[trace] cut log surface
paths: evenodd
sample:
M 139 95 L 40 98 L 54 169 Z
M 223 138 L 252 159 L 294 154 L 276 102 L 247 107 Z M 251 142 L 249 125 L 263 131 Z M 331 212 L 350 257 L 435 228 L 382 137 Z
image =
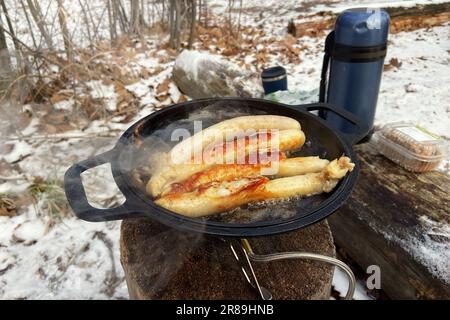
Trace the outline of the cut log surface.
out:
M 248 285 L 233 256 L 227 241 L 214 237 L 208 237 L 195 233 L 185 233 L 164 226 L 149 219 L 123 220 L 121 231 L 121 260 L 125 273 L 130 299 L 258 299 L 256 292 Z M 322 263 L 302 260 L 276 261 L 268 264 L 254 263 L 255 271 L 261 284 L 270 290 L 275 299 L 329 299 L 333 273 L 333 267 Z M 335 249 L 327 221 L 323 221 L 310 227 L 283 235 L 249 239 L 255 253 L 269 253 L 301 250 L 335 257 Z
M 367 143 L 356 147 L 361 167 L 361 173 L 356 187 L 347 203 L 328 219 L 336 242 L 359 264 L 364 268 L 370 265 L 378 265 L 381 270 L 381 286 L 391 298 L 414 299 L 450 299 L 450 176 L 442 172 L 433 172 L 418 174 L 409 172 L 385 158 L 377 152 L 374 143 Z

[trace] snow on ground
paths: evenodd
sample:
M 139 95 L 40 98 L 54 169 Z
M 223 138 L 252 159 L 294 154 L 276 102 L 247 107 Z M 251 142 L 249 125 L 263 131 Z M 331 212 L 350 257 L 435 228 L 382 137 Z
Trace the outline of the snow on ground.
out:
M 116 110 L 117 104 L 117 95 L 115 89 L 113 85 L 105 85 L 99 80 L 95 81 L 91 81 L 86 83 L 86 84 L 91 90 L 90 94 L 92 98 L 97 99 L 102 99 L 106 105 L 107 110 L 112 112 Z
M 66 219 L 46 232 L 45 225 L 41 218 L 34 216 L 33 209 L 30 209 L 31 213 L 26 213 L 14 218 L 14 228 L 7 217 L 0 217 L 0 243 L 3 247 L 0 251 L 0 298 L 6 299 L 127 299 L 128 295 L 118 255 L 119 222 L 99 223 L 82 223 L 74 218 Z
M 408 121 L 419 124 L 434 133 L 450 138 L 450 53 L 449 55 L 450 45 L 449 23 L 445 26 L 437 27 L 427 31 L 423 29 L 412 32 L 398 34 L 390 38 L 391 44 L 388 49 L 387 62 L 392 58 L 398 58 L 401 66 L 390 71 L 384 73 L 380 91 L 380 95 L 376 118 L 376 123 L 381 124 L 395 120 Z
M 18 299 L 22 298 L 33 299 L 117 299 L 128 298 L 118 254 L 118 243 L 120 222 L 96 223 L 87 223 L 70 216 L 52 226 L 44 210 L 43 203 L 40 202 L 27 206 L 24 212 L 12 218 L 0 217 L 0 297 L 7 299 Z M 34 152 L 20 163 L 21 171 L 41 175 L 45 178 L 62 178 L 69 165 L 101 152 L 109 150 L 117 140 L 109 138 L 92 140 L 78 139 L 44 144 L 33 148 Z M 103 166 L 87 172 L 87 176 L 83 176 L 87 193 L 100 195 L 91 200 L 98 205 L 106 200 L 117 203 L 122 203 L 114 183 L 109 168 Z M 21 180 L 14 187 L 10 186 L 9 193 L 14 188 L 22 190 L 31 184 L 31 181 Z
M 72 217 L 62 217 L 61 221 L 54 223 L 45 212 L 45 198 L 39 198 L 37 202 L 28 203 L 21 207 L 16 217 L 0 217 L 0 298 L 55 299 L 71 298 L 90 299 L 117 299 L 128 298 L 123 272 L 119 262 L 118 238 L 120 222 L 88 223 Z M 168 83 L 169 96 L 162 102 L 156 99 L 157 89 L 172 73 L 173 60 L 161 62 L 160 58 L 168 56 L 163 49 L 158 56 L 138 55 L 120 66 L 126 69 L 133 70 L 138 74 L 144 69 L 157 72 L 134 83 L 127 84 L 125 88 L 139 100 L 140 110 L 128 123 L 108 122 L 104 120 L 95 120 L 82 130 L 73 130 L 62 134 L 66 138 L 40 139 L 36 117 L 21 133 L 22 139 L 6 140 L 10 147 L 0 146 L 0 160 L 8 163 L 8 168 L 0 172 L 0 194 L 24 194 L 33 181 L 34 176 L 61 181 L 66 170 L 72 164 L 112 148 L 118 136 L 133 122 L 166 104 L 177 102 L 182 97 L 173 82 Z M 449 24 L 445 26 L 394 35 L 390 39 L 387 62 L 392 58 L 398 59 L 401 65 L 386 71 L 382 82 L 376 119 L 377 124 L 403 120 L 412 121 L 431 131 L 449 138 L 450 120 L 448 102 L 450 98 L 448 84 L 450 80 L 449 52 L 450 48 Z M 297 18 L 301 11 L 340 10 L 343 6 L 370 2 L 366 1 L 297 1 L 271 1 L 270 10 L 263 10 L 262 17 L 258 17 L 262 3 L 252 0 L 244 2 L 247 9 L 243 15 L 244 24 L 256 25 L 261 18 L 272 29 L 270 35 L 282 40 L 286 35 L 286 24 L 289 18 Z M 296 41 L 295 46 L 302 47 L 300 54 L 301 63 L 287 63 L 280 55 L 270 54 L 268 64 L 282 63 L 287 68 L 289 88 L 295 91 L 316 90 L 319 82 L 324 38 L 304 37 Z M 123 200 L 114 184 L 108 166 L 102 166 L 84 173 L 83 180 L 90 201 L 97 206 L 108 204 L 118 204 Z M 449 237 L 450 230 L 436 228 L 434 221 L 428 221 L 430 236 L 427 242 L 416 244 L 408 243 L 404 240 L 403 244 L 422 259 L 431 256 L 435 258 L 429 267 L 441 275 L 449 268 L 448 248 L 442 248 L 434 241 L 437 231 L 440 236 Z M 88 83 L 91 95 L 103 100 L 110 111 L 115 110 L 117 97 L 113 86 L 95 80 Z M 344 274 L 336 270 L 333 284 L 338 291 L 345 295 L 347 283 Z M 258 72 L 254 64 L 256 53 L 260 47 L 240 57 L 250 66 L 249 71 Z M 55 104 L 54 108 L 67 113 L 75 106 L 69 98 Z M 68 4 L 71 23 L 79 23 L 79 8 L 74 4 Z M 211 7 L 214 12 L 224 13 L 227 1 L 215 1 Z M 359 283 L 355 299 L 367 299 L 363 285 Z M 407 6 L 422 1 L 400 1 Z M 106 35 L 106 29 L 100 26 L 99 33 Z M 20 9 L 15 23 L 20 24 Z M 99 3 L 93 2 L 92 7 L 101 7 Z M 46 7 L 49 2 L 45 0 L 41 6 Z M 230 57 L 230 61 L 237 61 L 236 57 Z M 82 28 L 76 32 L 84 34 Z M 110 137 L 101 138 L 102 133 Z M 24 106 L 24 111 L 32 107 Z
M 332 283 L 334 290 L 336 290 L 341 298 L 344 298 L 349 288 L 349 283 L 348 276 L 339 268 L 335 267 L 333 279 Z M 375 299 L 367 293 L 366 286 L 362 281 L 358 280 L 357 279 L 356 286 L 353 300 L 372 300 Z

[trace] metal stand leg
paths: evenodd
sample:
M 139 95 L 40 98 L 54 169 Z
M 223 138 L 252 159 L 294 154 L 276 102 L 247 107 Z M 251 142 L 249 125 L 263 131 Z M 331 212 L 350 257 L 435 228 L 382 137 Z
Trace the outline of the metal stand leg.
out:
M 239 244 L 239 249 L 241 256 L 238 252 L 230 241 L 230 248 L 235 258 L 238 262 L 240 264 L 241 270 L 245 277 L 248 283 L 256 290 L 260 296 L 262 300 L 272 300 L 272 295 L 270 291 L 264 287 L 260 285 L 255 273 L 247 252 L 243 246 Z
M 344 300 L 352 300 L 355 290 L 356 282 L 355 277 L 351 269 L 346 264 L 339 260 L 331 257 L 312 253 L 302 252 L 286 252 L 263 255 L 255 254 L 252 249 L 247 239 L 241 239 L 241 248 L 245 261 L 244 260 L 246 266 L 250 271 L 254 283 L 253 283 L 244 267 L 243 261 L 239 257 L 235 249 L 231 243 L 230 246 L 233 252 L 236 259 L 241 265 L 241 269 L 248 282 L 253 288 L 257 289 L 262 299 L 267 300 L 272 298 L 272 296 L 268 290 L 260 285 L 252 267 L 251 261 L 256 262 L 263 262 L 265 263 L 273 261 L 291 259 L 304 259 L 318 261 L 331 264 L 342 269 L 348 277 L 349 281 L 349 286 Z

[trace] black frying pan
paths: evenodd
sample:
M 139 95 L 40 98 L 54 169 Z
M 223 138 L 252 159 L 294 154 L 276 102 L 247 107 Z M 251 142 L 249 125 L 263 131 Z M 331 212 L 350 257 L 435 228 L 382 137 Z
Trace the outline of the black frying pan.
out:
M 337 210 L 349 196 L 356 182 L 359 170 L 356 158 L 351 146 L 362 139 L 368 133 L 368 128 L 362 125 L 351 113 L 324 103 L 292 106 L 260 99 L 240 98 L 222 98 L 190 101 L 167 107 L 140 120 L 132 126 L 122 135 L 114 148 L 107 152 L 75 164 L 68 169 L 65 175 L 65 190 L 68 201 L 75 214 L 83 220 L 95 222 L 147 216 L 168 226 L 183 230 L 200 232 L 213 235 L 224 236 L 246 237 L 276 234 L 290 231 L 308 226 L 325 218 Z M 142 164 L 141 157 L 129 157 L 140 152 L 140 142 L 147 136 L 177 120 L 188 118 L 189 114 L 212 105 L 222 106 L 245 110 L 249 114 L 273 114 L 291 117 L 299 121 L 308 140 L 299 155 L 317 155 L 332 160 L 344 154 L 350 157 L 356 165 L 354 170 L 343 178 L 335 189 L 329 193 L 296 200 L 289 204 L 294 213 L 288 217 L 281 217 L 259 221 L 238 222 L 232 223 L 218 220 L 191 218 L 176 214 L 155 204 L 150 196 L 146 194 L 144 189 L 133 184 L 132 169 Z M 81 179 L 82 172 L 105 163 L 110 163 L 114 180 L 127 200 L 120 207 L 107 209 L 96 209 L 88 203 Z M 322 119 L 310 112 L 315 110 L 333 112 L 355 126 L 353 134 L 337 132 Z M 276 205 L 269 210 L 278 210 Z

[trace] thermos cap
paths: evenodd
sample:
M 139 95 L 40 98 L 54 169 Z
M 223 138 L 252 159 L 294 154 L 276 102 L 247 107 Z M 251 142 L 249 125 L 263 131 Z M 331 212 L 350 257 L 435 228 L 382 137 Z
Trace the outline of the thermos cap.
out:
M 335 30 L 335 42 L 342 45 L 363 47 L 370 46 L 374 46 L 386 44 L 389 30 L 389 15 L 385 10 L 376 8 L 355 8 L 346 10 L 339 15 L 336 21 Z
M 280 80 L 286 77 L 286 69 L 281 66 L 277 66 L 273 67 L 267 68 L 262 71 L 261 76 L 263 82 L 268 82 Z

